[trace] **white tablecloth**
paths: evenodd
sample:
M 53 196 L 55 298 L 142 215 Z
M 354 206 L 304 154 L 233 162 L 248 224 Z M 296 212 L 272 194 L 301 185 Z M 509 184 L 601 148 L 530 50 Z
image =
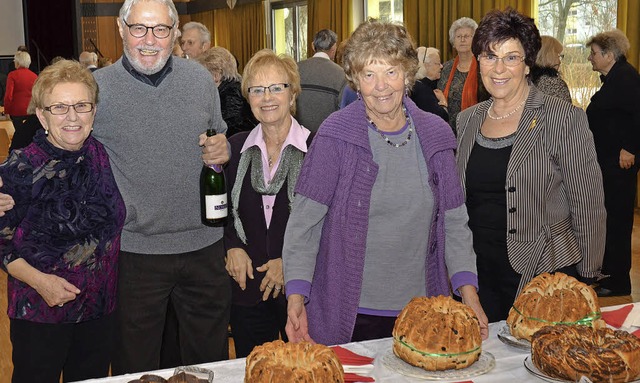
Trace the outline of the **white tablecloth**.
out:
M 539 383 L 543 381 L 529 373 L 524 366 L 524 361 L 529 352 L 504 344 L 497 336 L 498 329 L 506 323 L 502 321 L 490 324 L 490 336 L 482 345 L 484 351 L 490 352 L 496 359 L 495 367 L 488 373 L 470 378 L 464 378 L 452 380 L 440 380 L 448 383 L 470 380 L 474 383 Z M 359 354 L 375 358 L 374 364 L 375 368 L 369 375 L 375 378 L 376 382 L 396 383 L 417 382 L 425 382 L 425 380 L 403 376 L 387 368 L 382 361 L 383 356 L 388 353 L 392 345 L 392 338 L 385 338 L 370 341 L 350 343 L 342 346 Z M 198 365 L 214 371 L 214 383 L 242 383 L 244 378 L 245 358 L 225 361 Z M 143 375 L 145 373 L 136 373 L 127 375 L 98 379 L 86 380 L 85 383 L 126 383 Z M 173 369 L 168 369 L 150 372 L 164 377 L 170 377 L 173 373 Z M 635 303 L 634 312 L 640 309 L 640 303 Z M 603 311 L 619 308 L 620 306 L 603 308 Z

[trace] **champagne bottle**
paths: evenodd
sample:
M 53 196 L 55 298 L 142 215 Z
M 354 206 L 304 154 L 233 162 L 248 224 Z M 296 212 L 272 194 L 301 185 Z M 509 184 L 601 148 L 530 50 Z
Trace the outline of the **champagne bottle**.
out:
M 201 217 L 202 223 L 208 226 L 224 226 L 228 214 L 227 203 L 227 193 L 225 176 L 223 170 L 222 165 L 205 165 L 202 169 L 200 177 L 201 213 Z M 217 132 L 213 129 L 208 129 L 206 133 L 208 137 L 214 136 Z

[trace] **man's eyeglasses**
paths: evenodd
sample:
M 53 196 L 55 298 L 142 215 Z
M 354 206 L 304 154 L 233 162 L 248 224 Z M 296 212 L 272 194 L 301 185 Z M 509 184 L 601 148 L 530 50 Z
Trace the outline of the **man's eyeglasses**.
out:
M 171 30 L 174 26 L 168 26 L 163 24 L 159 24 L 155 26 L 151 27 L 146 26 L 142 24 L 129 24 L 123 20 L 124 24 L 128 27 L 130 33 L 133 37 L 140 38 L 145 37 L 149 29 L 151 29 L 154 36 L 159 39 L 163 39 L 169 37 Z
M 250 96 L 263 96 L 268 89 L 271 94 L 280 94 L 284 92 L 286 88 L 288 88 L 291 84 L 281 83 L 274 84 L 267 86 L 253 86 L 248 88 L 248 92 Z
M 505 66 L 512 67 L 518 66 L 522 62 L 524 61 L 525 57 L 520 55 L 512 54 L 503 57 L 499 57 L 493 54 L 482 54 L 478 56 L 478 60 L 481 65 L 490 66 L 496 66 L 498 61 L 502 61 Z
M 70 106 L 78 113 L 87 113 L 91 112 L 94 108 L 94 104 L 89 102 L 81 102 L 73 105 L 61 104 L 56 104 L 43 108 L 44 110 L 49 112 L 53 115 L 63 115 L 68 113 Z

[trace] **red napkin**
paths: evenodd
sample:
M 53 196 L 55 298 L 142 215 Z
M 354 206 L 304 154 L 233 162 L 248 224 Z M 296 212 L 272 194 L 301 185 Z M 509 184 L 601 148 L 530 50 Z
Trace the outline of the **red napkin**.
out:
M 336 353 L 336 354 L 343 365 L 350 365 L 359 366 L 369 364 L 373 364 L 374 358 L 372 358 L 360 355 L 340 346 L 334 346 L 330 348 Z
M 618 328 L 622 326 L 628 315 L 633 309 L 633 304 L 629 304 L 618 309 L 611 311 L 602 311 L 602 319 L 608 324 L 614 327 Z
M 357 374 L 351 373 L 345 373 L 344 376 L 344 381 L 347 382 L 375 382 L 374 378 L 366 376 L 362 376 Z

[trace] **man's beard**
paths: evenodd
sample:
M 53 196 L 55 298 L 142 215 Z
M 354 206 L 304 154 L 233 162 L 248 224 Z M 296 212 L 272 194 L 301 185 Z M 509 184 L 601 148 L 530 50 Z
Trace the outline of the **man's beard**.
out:
M 128 44 L 126 40 L 123 41 L 124 49 L 124 53 L 129 61 L 136 71 L 146 75 L 152 75 L 159 72 L 165 65 L 171 55 L 171 51 L 162 50 L 157 47 L 153 46 L 149 47 L 143 45 L 141 46 L 134 47 L 133 50 L 140 48 L 154 51 L 158 51 L 158 55 L 162 55 L 165 54 L 165 57 L 160 57 L 156 63 L 153 66 L 149 67 L 144 66 L 142 62 L 136 57 L 133 57 L 133 55 L 130 51 L 131 48 Z

